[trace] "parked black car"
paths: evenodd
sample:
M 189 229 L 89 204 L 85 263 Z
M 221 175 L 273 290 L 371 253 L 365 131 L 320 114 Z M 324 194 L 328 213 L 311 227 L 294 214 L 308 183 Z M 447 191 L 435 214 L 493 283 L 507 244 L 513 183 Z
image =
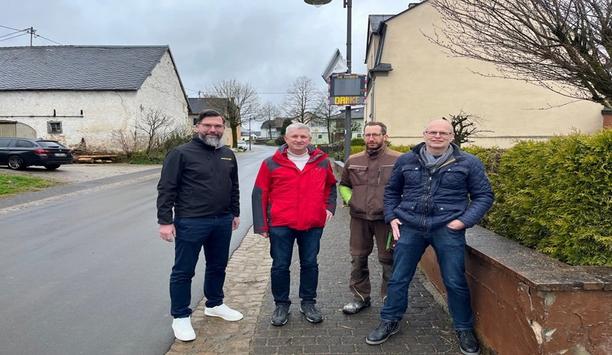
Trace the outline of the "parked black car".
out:
M 8 165 L 9 168 L 14 170 L 23 169 L 30 165 L 43 166 L 49 170 L 55 170 L 63 164 L 68 164 L 72 163 L 73 159 L 70 149 L 56 141 L 50 140 L 9 137 L 0 137 L 0 165 Z

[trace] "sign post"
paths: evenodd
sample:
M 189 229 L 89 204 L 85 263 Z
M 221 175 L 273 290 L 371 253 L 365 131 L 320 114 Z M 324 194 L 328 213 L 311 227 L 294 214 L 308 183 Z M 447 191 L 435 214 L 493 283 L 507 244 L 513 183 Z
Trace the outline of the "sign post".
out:
M 329 88 L 329 94 L 330 104 L 340 106 L 345 106 L 345 163 L 350 154 L 352 133 L 351 110 L 351 106 L 358 105 L 363 105 L 365 101 L 366 79 L 366 75 L 361 75 L 349 73 L 338 73 L 330 75 Z

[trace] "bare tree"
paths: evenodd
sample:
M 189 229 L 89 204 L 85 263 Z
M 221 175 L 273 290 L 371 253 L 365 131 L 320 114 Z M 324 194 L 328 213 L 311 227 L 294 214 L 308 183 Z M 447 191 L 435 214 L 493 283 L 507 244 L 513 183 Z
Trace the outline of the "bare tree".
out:
M 457 146 L 461 147 L 461 143 L 465 143 L 474 142 L 469 138 L 479 133 L 486 132 L 492 132 L 489 130 L 482 130 L 478 128 L 478 117 L 470 114 L 467 114 L 462 111 L 458 114 L 449 114 L 449 118 L 441 117 L 445 120 L 449 121 L 452 126 L 454 134 L 454 142 Z
M 233 101 L 233 105 L 229 105 L 227 114 L 225 118 L 228 120 L 232 133 L 233 148 L 237 147 L 238 136 L 237 129 L 245 122 L 255 117 L 257 113 L 259 99 L 256 90 L 248 83 L 242 83 L 234 79 L 220 81 L 213 85 L 210 91 L 214 93 L 217 97 L 227 98 Z
M 335 125 L 336 120 L 333 118 L 340 112 L 337 106 L 331 104 L 328 98 L 324 95 L 320 95 L 319 101 L 315 112 L 317 116 L 321 118 L 325 123 L 327 128 L 328 136 L 328 143 L 331 144 L 333 143 L 333 136 L 334 132 L 337 127 L 332 127 L 332 123 Z
M 153 109 L 145 109 L 142 105 L 140 108 L 142 115 L 140 119 L 137 119 L 135 126 L 136 130 L 143 132 L 146 140 L 146 145 L 145 152 L 148 157 L 152 149 L 158 146 L 163 136 L 166 132 L 172 122 L 171 117 L 159 110 Z
M 285 104 L 285 111 L 288 116 L 302 123 L 306 124 L 317 118 L 315 113 L 321 94 L 314 86 L 312 80 L 304 76 L 299 76 L 291 85 L 291 86 L 287 92 L 287 98 Z
M 280 115 L 280 109 L 274 104 L 270 102 L 267 102 L 261 105 L 259 109 L 258 120 L 263 121 L 272 121 Z M 272 137 L 272 124 L 268 125 L 269 135 L 267 136 Z
M 432 4 L 442 16 L 443 25 L 435 30 L 435 35 L 429 38 L 456 55 L 494 63 L 501 72 L 501 77 L 526 80 L 538 84 L 565 96 L 593 101 L 612 108 L 612 1 L 605 0 L 433 0 Z

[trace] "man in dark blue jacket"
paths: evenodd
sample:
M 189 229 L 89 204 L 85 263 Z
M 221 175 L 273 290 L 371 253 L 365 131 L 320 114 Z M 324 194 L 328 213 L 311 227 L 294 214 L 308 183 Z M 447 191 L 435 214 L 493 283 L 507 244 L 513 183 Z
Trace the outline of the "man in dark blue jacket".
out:
M 204 315 L 219 317 L 229 321 L 239 321 L 244 315 L 224 304 L 223 288 L 232 231 L 239 226 L 239 186 L 236 157 L 232 151 L 223 145 L 222 138 L 225 127 L 225 119 L 217 111 L 209 110 L 200 114 L 195 126 L 197 134 L 191 141 L 176 148 L 169 152 L 164 162 L 158 187 L 157 209 L 160 237 L 167 242 L 175 242 L 175 261 L 170 278 L 171 314 L 174 318 L 172 326 L 176 338 L 183 341 L 193 341 L 196 336 L 190 320 L 191 283 L 200 252 L 203 248 L 206 260 L 204 284 L 204 293 L 206 300 Z
M 448 297 L 448 303 L 462 352 L 466 354 L 479 354 L 479 345 L 473 333 L 473 316 L 468 285 L 465 276 L 464 258 L 465 248 L 465 229 L 471 227 L 480 221 L 493 204 L 493 193 L 482 163 L 478 158 L 460 150 L 458 146 L 451 143 L 454 137 L 452 126 L 447 120 L 435 120 L 430 122 L 424 132 L 425 141 L 398 159 L 385 189 L 384 206 L 385 221 L 391 225 L 395 243 L 393 273 L 389 282 L 387 299 L 381 311 L 381 324 L 367 336 L 366 341 L 370 345 L 380 344 L 399 331 L 399 323 L 407 308 L 408 288 L 418 263 L 427 246 L 431 245 L 436 253 Z

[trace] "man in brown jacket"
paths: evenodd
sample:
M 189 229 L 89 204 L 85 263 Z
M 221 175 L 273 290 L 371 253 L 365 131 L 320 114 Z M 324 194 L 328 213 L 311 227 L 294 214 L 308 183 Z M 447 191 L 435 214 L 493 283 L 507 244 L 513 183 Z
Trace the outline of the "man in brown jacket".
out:
M 387 128 L 382 122 L 369 122 L 365 124 L 364 135 L 367 150 L 350 156 L 345 165 L 339 187 L 342 198 L 349 205 L 351 218 L 350 227 L 350 251 L 352 258 L 352 268 L 350 278 L 350 288 L 355 298 L 343 307 L 343 312 L 347 314 L 354 314 L 370 306 L 370 296 L 371 288 L 368 265 L 368 258 L 372 251 L 375 239 L 378 252 L 378 259 L 383 269 L 383 278 L 381 288 L 381 299 L 386 298 L 387 283 L 391 275 L 393 262 L 391 250 L 386 246 L 389 227 L 384 221 L 383 208 L 384 188 L 391 174 L 395 162 L 401 153 L 392 150 L 387 147 Z

